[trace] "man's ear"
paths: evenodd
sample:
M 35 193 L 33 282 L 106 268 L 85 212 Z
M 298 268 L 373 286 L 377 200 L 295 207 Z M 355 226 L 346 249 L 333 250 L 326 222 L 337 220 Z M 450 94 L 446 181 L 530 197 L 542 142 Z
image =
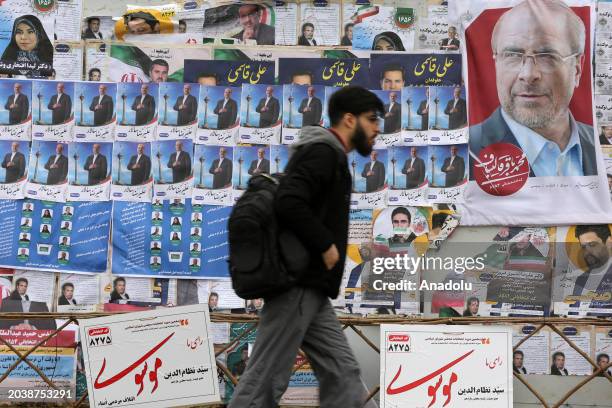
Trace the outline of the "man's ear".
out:
M 354 129 L 356 127 L 357 123 L 357 117 L 354 115 L 350 113 L 345 113 L 343 117 L 343 122 L 346 127 L 350 129 Z
M 586 55 L 582 54 L 578 57 L 578 59 L 575 65 L 575 70 L 574 74 L 575 80 L 575 88 L 578 88 L 580 83 L 581 76 L 582 74 L 585 61 L 585 56 Z

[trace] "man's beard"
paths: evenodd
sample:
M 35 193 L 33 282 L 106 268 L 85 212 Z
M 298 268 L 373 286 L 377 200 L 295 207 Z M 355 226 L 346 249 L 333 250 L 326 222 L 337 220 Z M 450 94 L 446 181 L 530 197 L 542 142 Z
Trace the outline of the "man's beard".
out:
M 352 142 L 354 146 L 356 151 L 362 156 L 368 156 L 372 152 L 373 146 L 369 143 L 368 138 L 362 126 L 358 123 L 352 138 Z
M 517 107 L 515 99 L 519 97 L 512 94 L 521 93 L 519 92 L 510 90 L 510 95 L 504 95 L 501 99 L 501 104 L 505 111 L 515 120 L 519 123 L 531 129 L 539 129 L 546 128 L 558 120 L 560 113 L 565 109 L 559 103 L 554 101 L 553 97 L 548 93 L 543 92 L 535 87 L 527 87 L 520 92 L 535 93 L 546 95 L 549 103 L 543 106 L 539 104 L 526 102 Z M 569 98 L 572 98 L 570 93 Z

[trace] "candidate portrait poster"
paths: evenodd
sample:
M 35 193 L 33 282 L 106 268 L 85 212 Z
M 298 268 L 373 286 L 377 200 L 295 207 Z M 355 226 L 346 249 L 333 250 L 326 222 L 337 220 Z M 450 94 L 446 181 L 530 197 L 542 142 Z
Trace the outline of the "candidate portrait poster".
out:
M 27 174 L 30 146 L 30 142 L 26 140 L 0 140 L 0 157 L 1 161 L 0 170 L 0 199 L 8 199 L 23 198 L 23 194 L 27 179 Z
M 32 82 L 24 80 L 2 79 L 0 82 L 0 140 L 28 140 L 31 138 L 32 102 Z
M 463 19 L 461 34 L 466 50 L 462 58 L 467 71 L 466 80 L 469 117 L 469 179 L 465 192 L 466 205 L 460 206 L 464 225 L 543 225 L 575 223 L 599 223 L 612 221 L 612 208 L 598 138 L 595 137 L 591 72 L 594 4 L 590 1 L 577 0 L 561 3 L 513 0 L 492 2 L 461 0 L 450 5 L 451 19 L 469 15 L 471 19 Z M 563 202 L 563 206 L 554 206 L 558 202 Z
M 367 58 L 343 58 L 339 59 L 323 58 L 280 58 L 278 63 L 279 65 L 279 84 L 308 85 L 320 85 L 341 87 L 351 85 L 367 86 L 369 73 L 369 62 Z
M 20 75 L 37 78 L 45 78 L 52 74 L 54 49 L 53 42 L 55 33 L 55 24 L 56 10 L 53 2 L 44 3 L 12 1 L 4 4 L 0 10 L 0 73 L 5 74 Z
M 380 381 L 382 406 L 407 407 L 446 406 L 472 408 L 493 408 L 502 407 L 509 408 L 513 406 L 512 357 L 512 329 L 508 327 L 498 327 L 471 325 L 467 326 L 438 325 L 434 326 L 420 325 L 381 325 L 381 337 L 380 342 L 381 354 Z

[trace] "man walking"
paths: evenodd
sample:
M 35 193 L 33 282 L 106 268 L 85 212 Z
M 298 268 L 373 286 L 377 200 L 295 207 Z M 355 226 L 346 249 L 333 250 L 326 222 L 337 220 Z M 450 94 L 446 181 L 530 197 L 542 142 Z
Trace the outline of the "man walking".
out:
M 293 288 L 286 292 L 265 300 L 254 348 L 230 404 L 230 408 L 261 408 L 276 407 L 286 388 L 299 347 L 305 351 L 313 367 L 320 385 L 320 407 L 325 408 L 357 408 L 364 404 L 366 393 L 360 379 L 360 370 L 340 326 L 329 299 L 338 296 L 346 254 L 351 183 L 346 154 L 353 149 L 365 157 L 371 152 L 379 131 L 378 118 L 384 112 L 382 100 L 366 89 L 349 86 L 339 90 L 331 97 L 328 108 L 331 125 L 329 130 L 316 126 L 301 129 L 299 141 L 292 146 L 292 154 L 287 173 L 281 180 L 277 192 L 275 206 L 279 222 L 294 233 L 310 252 L 309 266 Z

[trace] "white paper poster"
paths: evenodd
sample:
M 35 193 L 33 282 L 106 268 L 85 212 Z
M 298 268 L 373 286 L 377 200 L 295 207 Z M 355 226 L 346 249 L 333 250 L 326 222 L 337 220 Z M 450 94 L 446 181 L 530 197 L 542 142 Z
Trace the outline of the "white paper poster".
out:
M 211 403 L 220 401 L 208 310 L 206 305 L 187 306 L 85 320 L 80 328 L 87 378 L 89 402 L 92 407 L 124 406 L 140 406 L 150 408 L 163 408 L 186 405 Z
M 473 408 L 489 408 L 504 407 L 509 408 L 513 406 L 512 361 L 512 333 L 510 327 L 439 325 L 434 326 L 420 325 L 381 325 L 381 364 L 380 368 L 381 406 L 402 408 L 441 407 L 445 406 Z

